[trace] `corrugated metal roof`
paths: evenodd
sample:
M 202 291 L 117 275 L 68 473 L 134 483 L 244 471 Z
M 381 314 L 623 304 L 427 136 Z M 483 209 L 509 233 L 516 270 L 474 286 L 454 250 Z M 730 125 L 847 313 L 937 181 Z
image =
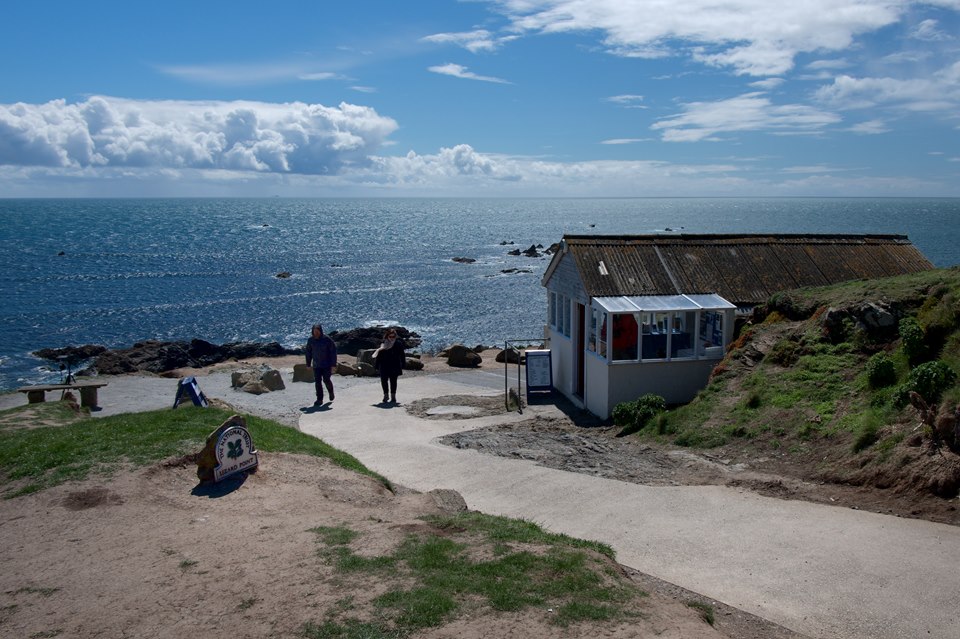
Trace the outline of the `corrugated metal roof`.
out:
M 699 294 L 697 295 L 668 295 L 646 296 L 606 296 L 593 298 L 594 303 L 608 312 L 617 313 L 685 311 L 732 309 L 736 307 L 732 304 L 716 294 Z
M 807 286 L 816 286 L 858 279 L 871 279 L 929 270 L 934 267 L 904 235 L 703 235 L 671 234 L 667 235 L 606 236 L 564 235 L 562 249 L 556 253 L 542 281 L 546 285 L 565 250 L 572 254 L 586 291 L 592 297 L 635 296 L 715 293 L 740 306 L 759 304 L 778 291 Z

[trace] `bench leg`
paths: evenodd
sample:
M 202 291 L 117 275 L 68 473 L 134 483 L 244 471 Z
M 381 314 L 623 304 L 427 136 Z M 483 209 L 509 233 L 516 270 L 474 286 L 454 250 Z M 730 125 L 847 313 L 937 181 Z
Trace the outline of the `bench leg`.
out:
M 41 403 L 45 401 L 45 391 L 39 390 L 32 390 L 27 392 L 28 403 Z
M 97 388 L 93 387 L 82 387 L 80 389 L 81 407 L 96 407 L 97 405 L 98 397 Z

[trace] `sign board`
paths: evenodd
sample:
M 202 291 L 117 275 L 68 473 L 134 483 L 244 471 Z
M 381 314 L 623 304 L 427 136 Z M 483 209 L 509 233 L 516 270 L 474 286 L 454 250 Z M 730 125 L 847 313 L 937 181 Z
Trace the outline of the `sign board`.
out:
M 231 426 L 219 434 L 215 449 L 217 465 L 214 469 L 214 481 L 220 482 L 223 478 L 241 472 L 250 471 L 258 466 L 258 454 L 253 445 L 252 438 L 248 430 L 240 426 Z
M 191 376 L 180 380 L 177 391 L 173 408 L 177 408 L 180 403 L 186 399 L 185 395 L 191 399 L 194 405 L 206 408 L 208 404 L 205 396 L 199 388 L 199 386 L 195 378 Z
M 531 392 L 549 392 L 553 390 L 552 381 L 552 375 L 551 350 L 525 350 L 526 362 L 526 375 L 527 391 L 528 397 Z

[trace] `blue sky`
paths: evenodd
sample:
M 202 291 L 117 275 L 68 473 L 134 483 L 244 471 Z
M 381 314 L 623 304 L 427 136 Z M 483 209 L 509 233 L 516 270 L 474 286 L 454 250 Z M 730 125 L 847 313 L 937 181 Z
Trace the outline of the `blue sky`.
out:
M 448 0 L 320 2 L 69 2 L 18 2 L 4 8 L 5 28 L 0 47 L 0 197 L 184 196 L 960 196 L 960 0 L 726 0 Z

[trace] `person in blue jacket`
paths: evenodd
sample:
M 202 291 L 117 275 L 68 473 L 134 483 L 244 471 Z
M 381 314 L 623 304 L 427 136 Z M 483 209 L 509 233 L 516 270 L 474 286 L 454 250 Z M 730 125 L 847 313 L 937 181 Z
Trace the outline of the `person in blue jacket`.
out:
M 312 367 L 315 379 L 316 401 L 314 406 L 319 406 L 323 404 L 324 398 L 323 388 L 326 387 L 331 402 L 335 399 L 334 389 L 331 377 L 333 369 L 337 363 L 337 354 L 336 345 L 330 337 L 324 334 L 321 324 L 315 324 L 312 328 L 312 333 L 306 344 L 306 364 Z

